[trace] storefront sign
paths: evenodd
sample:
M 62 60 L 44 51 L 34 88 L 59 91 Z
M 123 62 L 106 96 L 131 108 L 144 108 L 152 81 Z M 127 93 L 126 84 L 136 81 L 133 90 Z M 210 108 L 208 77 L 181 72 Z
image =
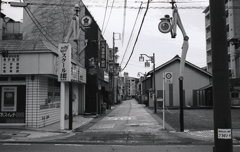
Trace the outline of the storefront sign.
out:
M 72 81 L 77 82 L 86 83 L 86 69 L 84 69 L 84 68 L 79 66 L 79 65 L 72 64 L 72 72 L 71 70 L 72 76 Z
M 2 87 L 2 95 L 1 106 L 1 110 L 2 112 L 7 111 L 7 112 L 12 111 L 16 111 L 17 107 L 17 87 Z
M 25 116 L 24 112 L 0 112 L 0 118 L 24 118 Z
M 20 74 L 20 55 L 16 54 L 9 54 L 8 57 L 3 58 L 2 67 L 2 74 Z
M 59 57 L 59 64 L 58 77 L 58 81 L 65 82 L 70 82 L 71 80 L 71 44 L 67 43 L 61 43 L 61 45 L 60 43 L 58 47 Z

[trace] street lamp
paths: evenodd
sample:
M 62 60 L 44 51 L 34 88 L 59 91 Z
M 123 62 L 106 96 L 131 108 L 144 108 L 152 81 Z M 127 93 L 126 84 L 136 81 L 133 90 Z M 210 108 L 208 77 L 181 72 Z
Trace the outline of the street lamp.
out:
M 189 45 L 188 41 L 189 39 L 189 37 L 188 37 L 181 21 L 177 6 L 175 3 L 177 3 L 173 0 L 170 3 L 172 4 L 173 16 L 171 19 L 169 15 L 165 15 L 164 18 L 159 19 L 161 20 L 158 26 L 159 31 L 162 33 L 171 33 L 171 38 L 175 38 L 177 34 L 176 31 L 177 26 L 179 27 L 182 33 L 184 42 L 183 40 L 181 59 L 180 66 L 179 88 L 180 107 L 180 131 L 183 132 L 184 130 L 184 117 L 183 108 L 184 104 L 183 97 L 183 82 L 184 76 L 183 78 L 184 70 L 185 60 Z
M 155 55 L 153 52 L 153 56 L 149 56 L 145 54 L 140 54 L 139 61 L 142 62 L 144 61 L 144 56 L 148 57 L 150 60 L 152 64 L 153 62 L 153 89 L 154 97 L 153 95 L 154 99 L 154 113 L 157 113 L 156 100 L 156 92 L 155 77 Z M 149 61 L 148 59 L 145 63 L 145 66 L 147 65 L 151 65 L 150 64 L 146 64 L 146 63 L 150 63 L 147 61 Z

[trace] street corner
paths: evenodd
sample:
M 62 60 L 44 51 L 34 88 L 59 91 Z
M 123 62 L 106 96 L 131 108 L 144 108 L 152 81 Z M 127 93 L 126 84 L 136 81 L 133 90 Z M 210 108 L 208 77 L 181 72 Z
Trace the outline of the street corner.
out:
M 25 133 L 21 133 L 21 131 L 17 130 L 1 130 L 0 133 L 0 141 L 13 141 L 17 138 L 25 138 L 31 134 Z
M 26 130 L 22 131 L 12 131 L 0 132 L 0 141 L 33 141 L 47 141 L 56 139 L 65 137 L 71 135 L 72 132 L 53 132 L 39 131 Z

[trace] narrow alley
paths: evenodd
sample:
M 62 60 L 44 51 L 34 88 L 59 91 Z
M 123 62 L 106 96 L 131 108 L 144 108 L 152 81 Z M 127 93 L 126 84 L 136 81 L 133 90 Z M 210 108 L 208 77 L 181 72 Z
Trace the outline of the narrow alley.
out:
M 57 140 L 60 141 L 66 141 L 82 143 L 92 143 L 125 144 L 134 144 L 132 143 L 141 144 L 164 144 L 185 143 L 188 141 L 186 137 L 182 138 L 173 133 L 169 133 L 169 131 L 162 129 L 162 124 L 159 124 L 159 122 L 153 118 L 151 114 L 145 109 L 145 105 L 136 103 L 138 102 L 134 99 L 130 99 L 132 100 L 127 100 L 122 102 L 122 104 L 118 105 L 113 111 L 108 114 L 103 118 L 97 122 L 92 122 L 95 123 L 83 131 L 78 131 L 82 129 L 80 128 L 76 129 L 76 135 L 72 136 L 68 138 Z

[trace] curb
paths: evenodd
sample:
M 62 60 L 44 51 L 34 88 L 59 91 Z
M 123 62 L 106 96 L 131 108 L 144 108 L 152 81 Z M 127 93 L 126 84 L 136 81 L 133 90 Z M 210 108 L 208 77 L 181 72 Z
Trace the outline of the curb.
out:
M 156 120 L 159 124 L 163 125 L 163 121 L 160 117 L 147 107 L 144 107 L 145 110 Z M 166 122 L 165 120 L 165 127 L 167 131 L 175 131 L 176 133 L 176 130 L 167 123 Z

